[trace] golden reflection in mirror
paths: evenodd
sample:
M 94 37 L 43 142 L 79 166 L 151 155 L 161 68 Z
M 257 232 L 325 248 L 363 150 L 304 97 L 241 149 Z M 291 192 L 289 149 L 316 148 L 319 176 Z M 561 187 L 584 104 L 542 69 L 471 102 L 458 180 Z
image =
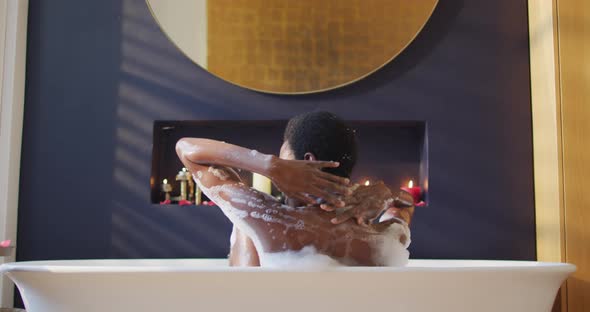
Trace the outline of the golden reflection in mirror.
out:
M 158 24 L 179 49 L 196 63 L 218 77 L 243 87 L 264 92 L 293 94 L 317 92 L 336 88 L 356 81 L 370 74 L 388 63 L 410 44 L 426 23 L 439 0 L 146 0 Z

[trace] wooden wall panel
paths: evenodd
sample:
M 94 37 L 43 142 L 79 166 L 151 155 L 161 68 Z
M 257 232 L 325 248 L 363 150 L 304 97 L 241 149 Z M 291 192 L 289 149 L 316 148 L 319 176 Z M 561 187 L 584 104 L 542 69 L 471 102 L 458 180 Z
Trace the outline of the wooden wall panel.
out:
M 567 291 L 568 311 L 573 312 L 590 311 L 590 195 L 588 191 L 590 172 L 590 0 L 558 0 L 559 44 L 561 80 L 562 125 L 563 146 L 565 221 L 566 261 L 578 265 L 578 271 L 567 281 Z
M 529 0 L 529 28 L 531 75 L 531 92 L 533 128 L 535 193 L 536 228 L 537 234 L 537 257 L 538 261 L 560 262 L 565 260 L 564 234 L 563 221 L 562 171 L 561 122 L 559 96 L 559 80 L 557 40 L 557 19 L 555 13 L 555 2 L 544 0 Z

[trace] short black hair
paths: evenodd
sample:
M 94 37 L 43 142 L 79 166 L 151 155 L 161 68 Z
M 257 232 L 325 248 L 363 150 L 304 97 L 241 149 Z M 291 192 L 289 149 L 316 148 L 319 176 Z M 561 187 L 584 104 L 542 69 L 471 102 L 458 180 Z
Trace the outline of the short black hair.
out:
M 301 114 L 290 119 L 286 127 L 284 134 L 284 139 L 289 145 L 294 153 L 295 158 L 301 160 L 307 152 L 312 153 L 318 160 L 327 161 L 336 161 L 340 163 L 340 166 L 336 168 L 326 168 L 325 171 L 339 176 L 349 178 L 356 163 L 357 159 L 357 143 L 355 130 L 350 127 L 341 119 L 332 113 L 322 111 Z

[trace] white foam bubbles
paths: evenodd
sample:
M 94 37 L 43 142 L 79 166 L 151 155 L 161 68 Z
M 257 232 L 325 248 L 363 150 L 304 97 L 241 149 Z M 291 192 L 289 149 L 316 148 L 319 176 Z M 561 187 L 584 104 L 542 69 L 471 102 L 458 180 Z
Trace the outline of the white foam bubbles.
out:
M 237 240 L 237 233 L 236 235 L 237 229 L 234 227 L 233 226 L 230 238 L 230 246 L 234 246 Z
M 223 181 L 227 180 L 229 177 L 229 175 L 222 169 L 217 168 L 213 166 L 211 166 L 208 168 L 208 172 L 212 173 L 213 175 Z
M 409 260 L 409 252 L 407 249 L 411 242 L 410 236 L 411 234 L 408 225 L 395 223 L 388 228 L 384 234 L 375 239 L 374 243 L 374 247 L 376 251 L 375 259 L 377 263 L 386 266 L 406 266 Z M 404 243 L 401 242 L 402 239 L 405 239 Z
M 343 266 L 340 262 L 326 255 L 318 253 L 318 251 L 312 246 L 307 246 L 297 251 L 288 250 L 290 251 L 276 252 L 270 253 L 266 252 L 260 254 L 260 263 L 262 267 L 278 268 L 301 269 L 320 269 L 330 267 L 334 267 Z M 286 244 L 283 244 L 283 248 L 286 248 Z
M 235 203 L 244 204 L 248 203 L 247 202 L 247 201 L 241 198 L 238 198 L 235 197 L 231 198 L 231 201 Z
M 294 228 L 298 230 L 302 230 L 305 229 L 305 224 L 303 220 L 298 220 L 294 226 Z

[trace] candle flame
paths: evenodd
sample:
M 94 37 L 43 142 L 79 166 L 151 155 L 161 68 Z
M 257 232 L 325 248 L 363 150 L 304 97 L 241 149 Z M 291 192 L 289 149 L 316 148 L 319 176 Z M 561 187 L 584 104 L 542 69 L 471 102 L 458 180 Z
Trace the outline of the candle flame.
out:
M 412 188 L 414 185 L 414 184 L 413 180 L 410 180 L 408 184 L 408 188 Z
M 166 179 L 164 179 L 163 182 L 163 184 L 168 184 L 168 180 Z
M 182 169 L 183 172 L 186 172 L 187 170 L 184 166 Z
M 365 186 L 369 186 L 370 185 L 370 181 L 368 179 L 364 184 Z

